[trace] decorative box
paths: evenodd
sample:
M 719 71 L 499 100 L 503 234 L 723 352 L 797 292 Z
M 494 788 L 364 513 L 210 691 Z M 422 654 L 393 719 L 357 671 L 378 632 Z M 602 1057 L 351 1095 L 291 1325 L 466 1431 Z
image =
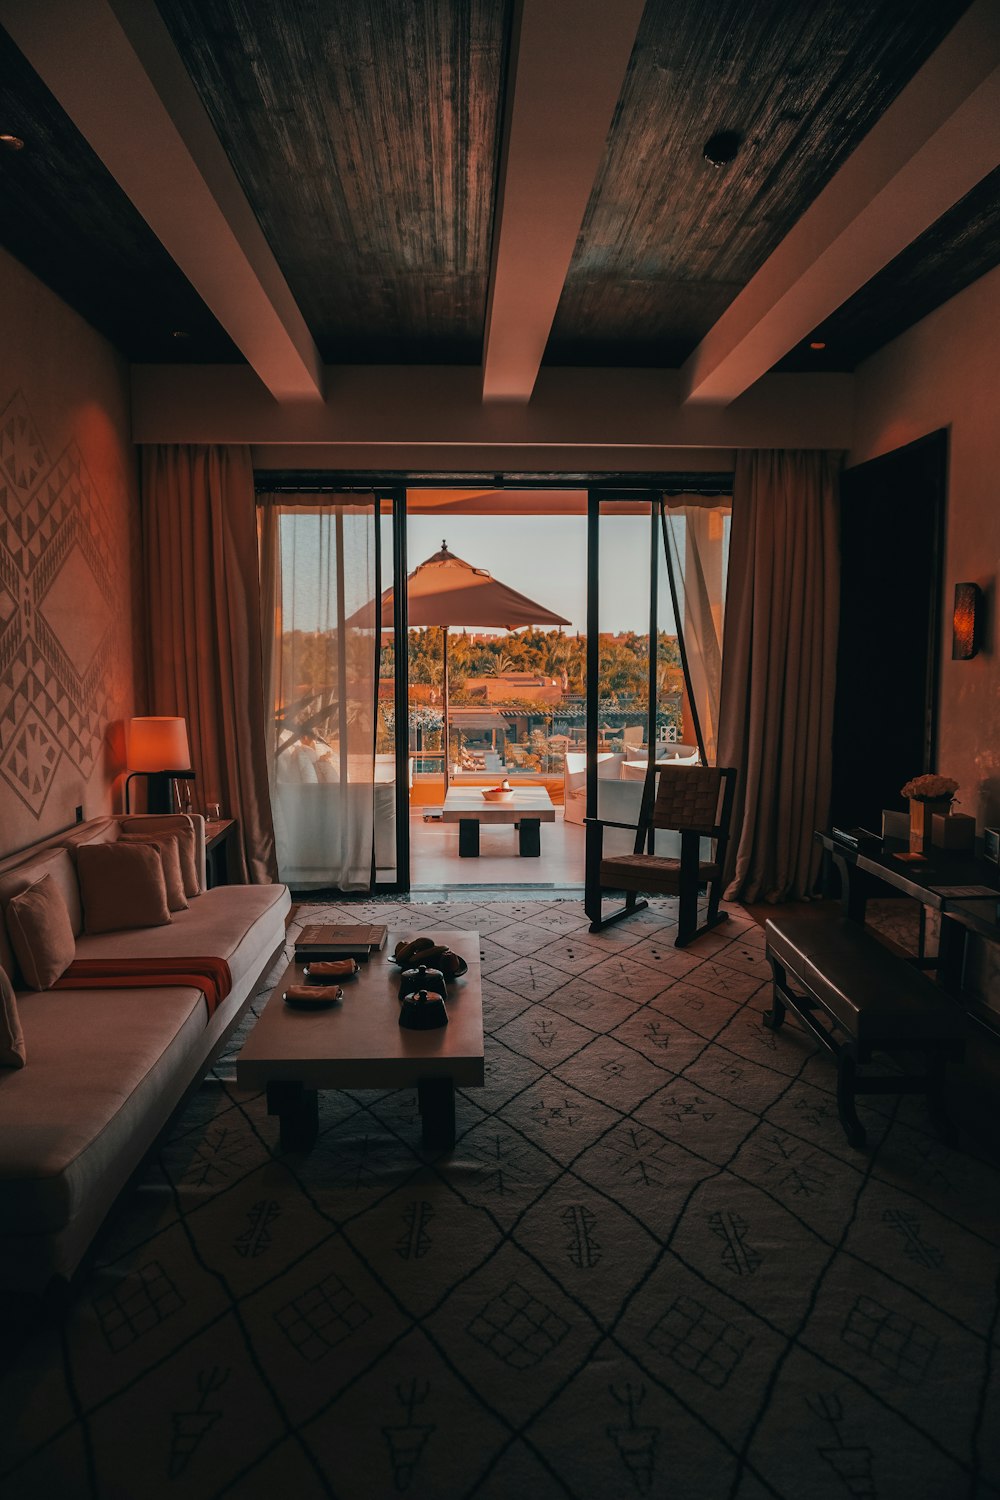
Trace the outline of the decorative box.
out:
M 932 818 L 932 845 L 952 852 L 973 854 L 975 846 L 976 824 L 974 818 L 968 815 L 956 814 L 943 815 L 935 814 Z
M 882 838 L 904 842 L 908 842 L 910 830 L 909 813 L 889 810 L 882 810 Z

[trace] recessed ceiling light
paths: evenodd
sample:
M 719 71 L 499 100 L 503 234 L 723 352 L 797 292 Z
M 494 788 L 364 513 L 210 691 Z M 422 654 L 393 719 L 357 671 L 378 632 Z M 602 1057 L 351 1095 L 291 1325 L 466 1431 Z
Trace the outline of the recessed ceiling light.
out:
M 743 137 L 739 132 L 732 130 L 717 132 L 705 144 L 703 148 L 704 159 L 717 168 L 729 164 L 736 156 L 742 143 Z
M 0 146 L 7 150 L 14 151 L 21 151 L 24 147 L 24 140 L 16 135 L 9 133 L 0 133 Z
M 825 341 L 818 340 L 814 340 L 809 342 L 809 347 L 811 350 L 818 351 L 824 350 L 827 346 Z
M 171 337 L 178 340 L 185 340 L 191 336 L 187 330 L 177 329 L 172 331 Z

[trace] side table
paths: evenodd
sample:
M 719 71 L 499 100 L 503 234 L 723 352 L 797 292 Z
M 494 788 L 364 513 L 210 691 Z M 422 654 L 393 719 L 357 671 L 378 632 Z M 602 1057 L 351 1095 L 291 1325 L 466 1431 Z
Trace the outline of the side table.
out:
M 239 825 L 237 819 L 206 820 L 205 838 L 206 860 L 206 885 L 208 889 L 230 883 L 230 850 L 234 847 Z

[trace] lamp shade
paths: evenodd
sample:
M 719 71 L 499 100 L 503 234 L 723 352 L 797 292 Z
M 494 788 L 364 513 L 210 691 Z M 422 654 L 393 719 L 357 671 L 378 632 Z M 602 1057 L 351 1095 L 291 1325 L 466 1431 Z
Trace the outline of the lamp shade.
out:
M 167 770 L 178 771 L 191 769 L 191 760 L 185 719 L 178 717 L 140 717 L 131 719 L 128 740 L 128 765 L 130 772 L 153 773 Z

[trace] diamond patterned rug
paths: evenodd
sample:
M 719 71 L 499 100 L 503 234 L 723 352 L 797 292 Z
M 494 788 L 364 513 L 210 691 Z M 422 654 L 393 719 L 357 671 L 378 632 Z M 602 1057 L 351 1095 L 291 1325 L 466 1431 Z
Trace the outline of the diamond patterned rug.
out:
M 919 1099 L 861 1101 L 871 1151 L 850 1150 L 836 1120 L 833 1064 L 791 1021 L 777 1038 L 760 1025 L 767 995 L 762 933 L 742 914 L 683 953 L 672 947 L 674 904 L 667 902 L 594 936 L 575 902 L 496 902 L 309 907 L 307 919 L 386 920 L 406 930 L 461 926 L 482 934 L 488 1082 L 458 1098 L 458 1145 L 450 1156 L 423 1152 L 411 1093 L 322 1094 L 320 1140 L 310 1155 L 281 1155 L 262 1097 L 236 1091 L 230 1057 L 196 1095 L 137 1190 L 124 1201 L 64 1327 L 33 1335 L 3 1381 L 2 1495 L 383 1497 L 669 1497 L 673 1500 L 778 1497 L 972 1497 L 1000 1495 L 997 1171 L 934 1137 Z

